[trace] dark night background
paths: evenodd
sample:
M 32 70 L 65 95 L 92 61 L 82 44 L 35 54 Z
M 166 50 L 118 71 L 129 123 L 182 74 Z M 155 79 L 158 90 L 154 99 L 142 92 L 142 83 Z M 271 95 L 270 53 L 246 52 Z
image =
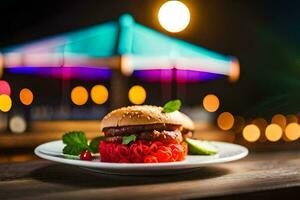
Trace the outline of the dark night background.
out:
M 0 47 L 24 42 L 43 37 L 78 29 L 103 22 L 117 19 L 122 13 L 129 13 L 133 15 L 136 21 L 167 34 L 224 54 L 236 56 L 240 60 L 241 70 L 241 77 L 237 83 L 231 83 L 227 80 L 223 79 L 200 84 L 196 84 L 188 86 L 188 93 L 204 94 L 210 92 L 218 94 L 222 103 L 222 109 L 246 116 L 253 117 L 264 116 L 269 117 L 273 114 L 279 112 L 285 114 L 299 112 L 300 95 L 299 91 L 300 81 L 300 1 L 294 0 L 286 1 L 282 0 L 278 1 L 264 0 L 257 1 L 249 0 L 197 0 L 183 1 L 191 10 L 191 23 L 185 31 L 177 34 L 170 34 L 163 30 L 158 23 L 156 15 L 159 7 L 164 1 L 160 0 L 117 0 L 104 1 L 96 0 L 83 1 L 75 0 L 51 1 L 47 0 L 35 1 L 2 0 L 0 16 L 1 20 Z M 200 104 L 203 96 L 189 95 L 187 98 L 190 105 Z

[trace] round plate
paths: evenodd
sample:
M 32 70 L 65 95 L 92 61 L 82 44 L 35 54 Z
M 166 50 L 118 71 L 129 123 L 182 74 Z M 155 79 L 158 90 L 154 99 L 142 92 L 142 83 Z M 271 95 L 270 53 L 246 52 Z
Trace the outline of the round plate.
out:
M 219 154 L 210 156 L 200 155 L 188 155 L 186 160 L 178 162 L 158 163 L 110 163 L 100 162 L 98 157 L 92 161 L 86 161 L 70 159 L 63 157 L 62 151 L 64 144 L 60 141 L 53 141 L 37 146 L 34 151 L 36 155 L 44 159 L 66 164 L 78 166 L 86 169 L 101 173 L 113 174 L 132 175 L 142 175 L 165 174 L 170 174 L 179 173 L 187 171 L 194 170 L 199 167 L 232 161 L 240 159 L 248 155 L 248 149 L 240 145 L 223 142 L 218 142 L 212 141 L 212 143 L 218 148 Z

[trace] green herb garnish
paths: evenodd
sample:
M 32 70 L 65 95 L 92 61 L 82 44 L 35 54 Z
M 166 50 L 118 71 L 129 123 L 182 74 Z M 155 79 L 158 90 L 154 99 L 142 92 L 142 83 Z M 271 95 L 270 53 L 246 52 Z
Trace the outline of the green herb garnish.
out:
M 103 136 L 98 136 L 100 137 L 97 137 L 91 140 L 90 144 L 89 145 L 90 148 L 92 153 L 98 153 L 99 151 L 99 143 L 100 141 L 105 139 L 107 137 Z
M 126 145 L 130 143 L 131 142 L 136 140 L 136 135 L 132 135 L 134 134 L 127 136 L 123 136 L 122 139 L 122 144 L 125 144 Z
M 87 150 L 91 151 L 91 148 L 89 147 L 87 139 L 84 133 L 85 132 L 79 131 L 71 131 L 73 132 L 69 132 L 63 135 L 63 143 L 66 144 L 66 145 L 63 150 L 64 155 L 65 154 L 72 155 L 80 155 L 82 152 L 83 151 L 87 149 Z
M 176 111 L 180 109 L 181 107 L 181 101 L 178 99 L 174 100 L 172 100 L 167 102 L 164 106 L 163 108 L 163 112 L 168 113 Z

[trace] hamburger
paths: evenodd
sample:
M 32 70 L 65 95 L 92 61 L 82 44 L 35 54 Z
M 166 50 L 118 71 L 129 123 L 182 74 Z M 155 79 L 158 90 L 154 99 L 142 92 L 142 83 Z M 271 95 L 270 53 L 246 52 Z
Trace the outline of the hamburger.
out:
M 105 136 L 105 140 L 100 141 L 99 150 L 102 162 L 127 163 L 146 163 L 169 162 L 181 161 L 184 160 L 187 154 L 187 146 L 183 139 L 191 136 L 194 129 L 194 125 L 191 119 L 180 111 L 168 112 L 169 113 L 163 112 L 163 108 L 161 107 L 147 105 L 133 106 L 125 107 L 114 110 L 106 115 L 101 122 L 101 130 Z

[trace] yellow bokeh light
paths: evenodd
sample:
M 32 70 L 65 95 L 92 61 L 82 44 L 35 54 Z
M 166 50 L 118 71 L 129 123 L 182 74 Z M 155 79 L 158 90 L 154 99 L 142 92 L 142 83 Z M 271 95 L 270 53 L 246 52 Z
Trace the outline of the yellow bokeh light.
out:
M 165 29 L 170 32 L 179 32 L 185 29 L 188 25 L 190 21 L 190 14 L 189 10 L 186 5 L 179 1 L 168 1 L 162 5 L 159 10 L 158 15 L 158 19 L 161 26 Z
M 12 101 L 10 97 L 10 96 L 7 95 L 7 94 L 4 94 L 0 95 L 0 110 L 4 112 L 7 112 L 11 109 L 12 105 Z
M 138 85 L 136 85 L 131 87 L 128 93 L 128 97 L 131 103 L 139 105 L 139 104 L 143 104 L 145 102 L 147 94 L 146 95 L 146 91 L 142 86 Z
M 259 128 L 256 125 L 252 124 L 248 124 L 250 125 L 245 126 L 243 130 L 243 135 L 244 139 L 250 142 L 254 142 L 258 140 L 260 136 L 260 132 Z
M 32 104 L 34 96 L 33 95 L 33 94 L 31 90 L 27 88 L 23 88 L 20 92 L 19 94 L 19 98 L 22 104 L 23 104 L 27 106 Z
M 91 97 L 91 99 L 92 99 L 94 103 L 99 104 L 103 104 L 108 100 L 109 94 L 109 93 L 106 87 L 102 85 L 97 85 L 93 86 L 90 93 Z
M 217 123 L 220 129 L 224 130 L 228 130 L 232 128 L 234 124 L 234 118 L 232 114 L 228 112 L 224 112 L 220 114 L 217 119 Z
M 284 115 L 280 114 L 277 114 L 273 116 L 271 122 L 271 123 L 279 125 L 282 129 L 284 129 L 286 125 L 286 119 Z
M 218 109 L 220 104 L 219 100 L 217 96 L 213 94 L 209 94 L 205 96 L 203 100 L 203 107 L 209 112 L 214 112 Z
M 282 135 L 282 128 L 277 124 L 271 124 L 267 126 L 265 131 L 265 135 L 268 140 L 272 142 L 275 142 L 281 139 Z
M 300 128 L 299 124 L 295 123 L 291 123 L 287 125 L 285 129 L 285 135 L 288 140 L 292 141 L 297 140 L 300 136 Z
M 76 86 L 78 87 L 73 88 L 71 92 L 71 98 L 72 102 L 76 105 L 83 105 L 87 102 L 88 98 L 88 92 L 85 88 L 81 86 Z

